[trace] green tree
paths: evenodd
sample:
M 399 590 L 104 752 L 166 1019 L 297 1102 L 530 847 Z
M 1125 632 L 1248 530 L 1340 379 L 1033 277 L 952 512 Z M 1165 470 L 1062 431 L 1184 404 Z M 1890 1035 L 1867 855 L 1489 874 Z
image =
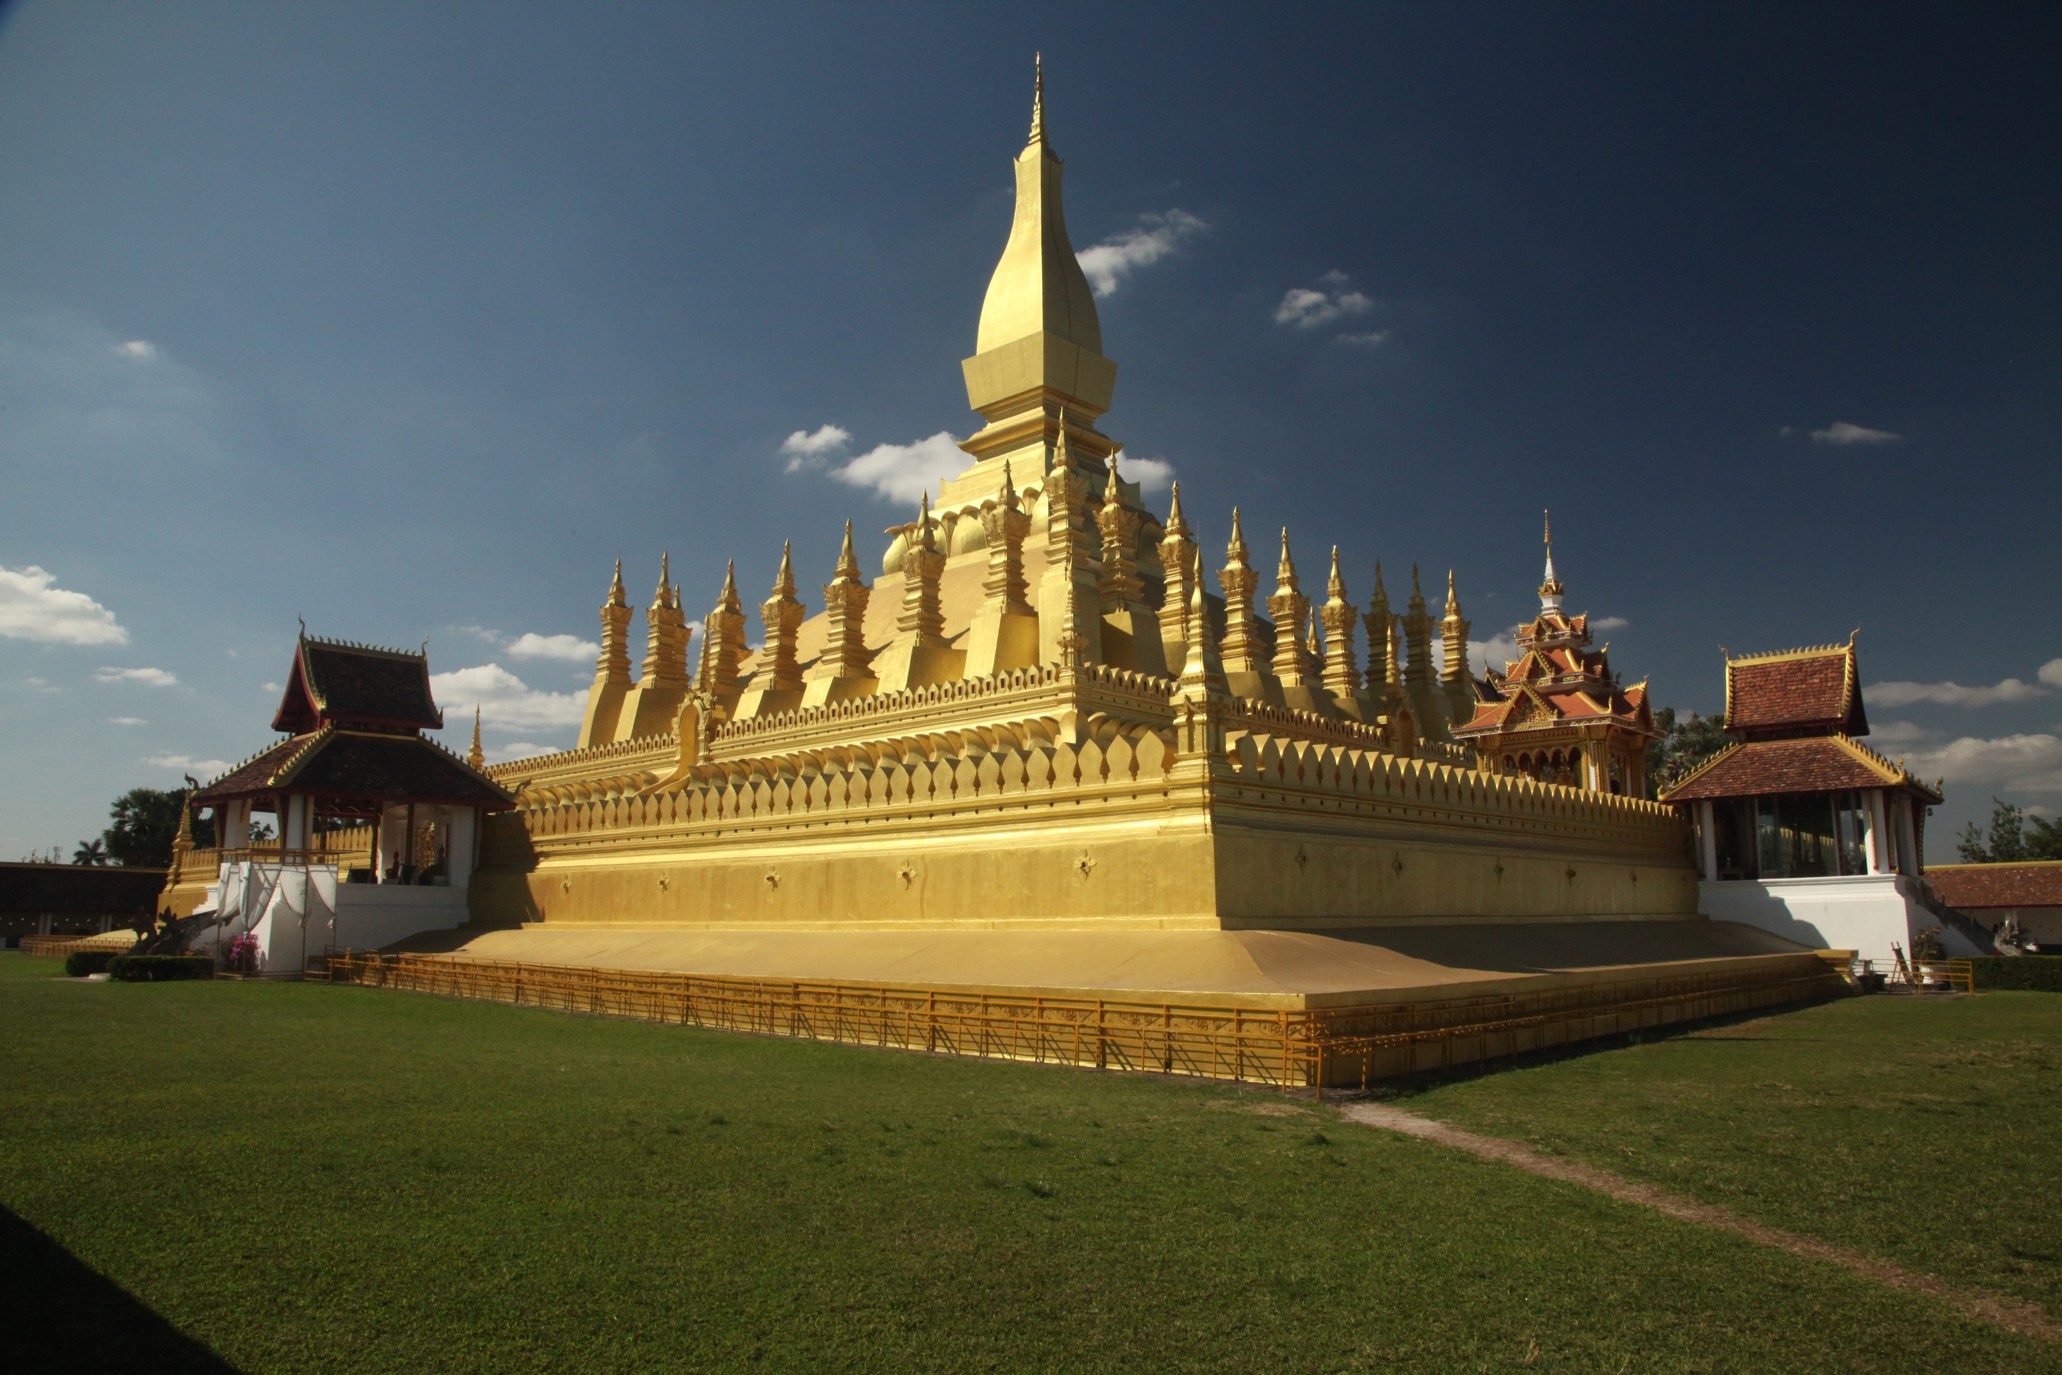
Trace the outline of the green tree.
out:
M 2037 817 L 2027 817 L 2023 807 L 1993 797 L 1993 810 L 1987 831 L 1973 822 L 1966 825 L 1958 839 L 1958 856 L 1963 863 L 2003 863 L 2033 860 L 2062 860 L 2062 824 Z
M 2027 817 L 2029 830 L 2026 838 L 2027 858 L 2033 860 L 2062 861 L 2062 820 L 2052 821 L 2037 817 Z
M 1663 734 L 1649 743 L 1647 757 L 1647 783 L 1650 796 L 1657 796 L 1661 790 L 1679 781 L 1733 743 L 1725 733 L 1721 719 L 1703 717 L 1692 711 L 1685 720 L 1672 708 L 1662 708 L 1654 714 L 1654 724 Z
M 115 863 L 126 866 L 164 867 L 170 864 L 172 846 L 178 831 L 180 809 L 185 805 L 185 791 L 135 788 L 122 795 L 111 806 L 112 823 L 102 835 L 106 852 Z M 195 846 L 205 847 L 214 845 L 213 823 L 205 818 L 193 821 L 193 838 Z
M 89 840 L 81 841 L 75 849 L 72 860 L 73 865 L 96 867 L 108 865 L 109 855 L 103 839 L 94 838 Z

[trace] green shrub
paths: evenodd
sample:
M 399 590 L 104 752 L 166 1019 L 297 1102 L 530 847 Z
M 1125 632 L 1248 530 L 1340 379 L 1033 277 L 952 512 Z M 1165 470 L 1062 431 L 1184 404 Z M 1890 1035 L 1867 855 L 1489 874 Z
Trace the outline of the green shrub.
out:
M 209 979 L 216 973 L 213 958 L 203 955 L 121 955 L 111 960 L 106 970 L 114 981 L 140 982 Z
M 1974 986 L 1978 991 L 2015 990 L 2062 992 L 2062 956 L 1997 956 L 1972 959 Z
M 106 950 L 73 950 L 66 955 L 65 970 L 67 976 L 76 978 L 106 972 L 110 963 L 116 956 L 118 952 Z

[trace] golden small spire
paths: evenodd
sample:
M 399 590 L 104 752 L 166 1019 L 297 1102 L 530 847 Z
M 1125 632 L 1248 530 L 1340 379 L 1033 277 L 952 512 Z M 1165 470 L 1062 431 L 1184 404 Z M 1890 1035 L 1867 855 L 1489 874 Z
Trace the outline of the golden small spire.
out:
M 845 524 L 843 543 L 834 573 L 835 578 L 857 580 L 861 574 L 854 546 L 852 522 L 849 518 Z
M 792 596 L 796 591 L 791 562 L 791 541 L 784 540 L 783 553 L 773 590 L 777 595 Z
M 1019 509 L 1019 500 L 1014 486 L 1011 462 L 1005 458 L 1002 486 L 998 492 L 997 501 L 1004 507 L 1013 511 Z
M 1242 532 L 1240 510 L 1235 506 L 1232 515 L 1232 530 L 1226 558 L 1234 562 L 1245 563 L 1249 557 L 1246 542 Z
M 1422 612 L 1424 606 L 1418 565 L 1414 562 L 1412 572 L 1412 591 L 1410 601 L 1411 610 Z
M 1341 600 L 1345 600 L 1345 589 L 1340 564 L 1338 547 L 1334 544 L 1331 551 L 1331 561 L 1327 587 L 1328 597 Z
M 1113 448 L 1108 461 L 1108 477 L 1103 498 L 1106 503 L 1113 502 L 1121 503 L 1122 497 L 1121 484 L 1118 472 L 1118 460 L 1117 451 Z
M 1322 658 L 1324 646 L 1320 633 L 1318 613 L 1314 608 L 1309 611 L 1306 647 L 1313 658 Z
M 1449 569 L 1448 587 L 1445 611 L 1448 616 L 1458 616 L 1462 613 L 1458 602 L 1454 571 Z
M 621 558 L 617 558 L 615 562 L 613 577 L 607 600 L 605 604 L 612 607 L 620 607 L 627 606 L 627 598 L 622 576 Z
M 1294 588 L 1299 585 L 1290 545 L 1288 533 L 1285 526 L 1281 532 L 1281 553 L 1278 565 L 1278 581 L 1283 587 Z
M 1034 57 L 1034 100 L 1031 124 L 1027 146 L 1044 144 L 1045 138 L 1043 107 L 1042 52 L 1035 52 Z
M 466 756 L 467 764 L 476 770 L 484 766 L 484 754 L 481 737 L 481 708 L 476 704 L 474 722 L 470 746 Z
M 670 569 L 670 552 L 662 552 L 662 568 L 654 599 L 656 606 L 663 607 L 668 606 L 671 588 Z
M 935 550 L 936 544 L 933 532 L 935 524 L 931 511 L 927 490 L 921 494 L 920 516 L 917 528 L 918 544 L 924 549 Z
M 1165 534 L 1184 537 L 1192 534 L 1183 515 L 1181 506 L 1178 481 L 1172 484 L 1169 514 L 1163 528 Z
M 719 610 L 738 611 L 742 606 L 736 589 L 734 571 L 734 560 L 727 561 L 725 582 L 719 595 Z

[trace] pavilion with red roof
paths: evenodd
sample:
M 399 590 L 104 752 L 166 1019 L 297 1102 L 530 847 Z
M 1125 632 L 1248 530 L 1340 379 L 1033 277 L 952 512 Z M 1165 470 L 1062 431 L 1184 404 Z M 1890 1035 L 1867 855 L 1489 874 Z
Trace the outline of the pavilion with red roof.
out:
M 1921 882 L 1926 811 L 1942 801 L 1942 792 L 1858 741 L 1868 731 L 1854 639 L 1845 643 L 1726 658 L 1726 730 L 1735 742 L 1662 793 L 1659 800 L 1680 807 L 1694 824 L 1703 883 L 1701 907 L 1708 915 L 1760 925 L 1823 948 L 1854 949 L 1867 958 L 1890 959 L 1893 945 L 1909 953 L 1914 934 L 1938 926 L 1951 954 L 1980 953 L 1952 915 L 1937 913 Z
M 422 734 L 444 725 L 430 683 L 426 654 L 311 638 L 302 630 L 272 727 L 286 737 L 257 752 L 192 794 L 189 807 L 212 807 L 223 849 L 202 854 L 176 846 L 167 899 L 207 878 L 204 897 L 171 906 L 216 916 L 218 943 L 243 932 L 258 937 L 268 964 L 295 970 L 330 943 L 370 948 L 428 929 L 463 924 L 483 814 L 512 808 L 513 797 L 482 772 L 476 722 L 472 754 L 463 760 Z M 275 816 L 276 841 L 251 841 L 255 813 Z

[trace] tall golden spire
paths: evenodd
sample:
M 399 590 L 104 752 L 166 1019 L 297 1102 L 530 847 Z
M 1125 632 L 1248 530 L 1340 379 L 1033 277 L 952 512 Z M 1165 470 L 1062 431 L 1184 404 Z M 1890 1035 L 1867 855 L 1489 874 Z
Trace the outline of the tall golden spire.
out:
M 481 709 L 476 705 L 474 722 L 471 741 L 466 757 L 467 764 L 476 770 L 482 769 L 485 763 L 481 737 Z
M 1046 133 L 1041 61 L 1035 77 L 1032 122 L 1027 144 L 1015 160 L 1016 204 L 1010 233 L 990 280 L 980 314 L 975 355 L 963 364 L 970 404 L 995 426 L 1020 415 L 1028 404 L 1048 414 L 1062 401 L 1082 409 L 1088 424 L 1109 408 L 1116 367 L 1102 356 L 1102 338 L 1092 290 L 1072 248 L 1064 221 L 1061 161 L 1053 152 Z M 988 456 L 988 447 L 969 440 L 968 449 L 978 458 Z

